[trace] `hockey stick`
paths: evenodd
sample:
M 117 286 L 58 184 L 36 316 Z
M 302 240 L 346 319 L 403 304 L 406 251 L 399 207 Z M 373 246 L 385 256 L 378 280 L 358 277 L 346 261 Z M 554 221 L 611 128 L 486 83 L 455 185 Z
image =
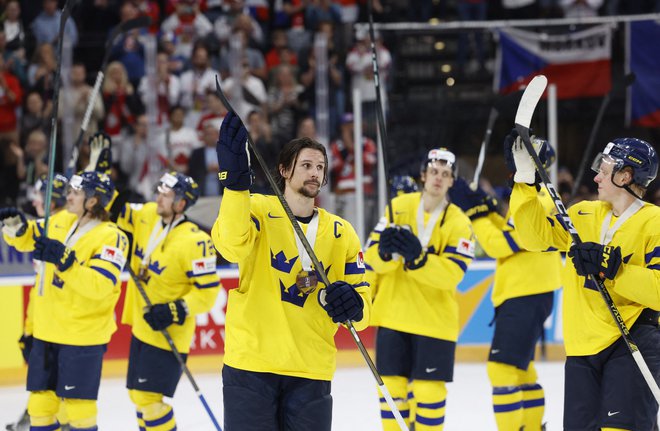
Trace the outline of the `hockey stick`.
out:
M 394 223 L 392 203 L 393 193 L 389 176 L 389 165 L 387 155 L 387 133 L 383 109 L 383 105 L 380 85 L 379 70 L 377 58 L 377 52 L 375 44 L 375 35 L 373 19 L 373 0 L 367 0 L 369 25 L 370 42 L 372 57 L 372 65 L 374 77 L 374 82 L 377 101 L 376 109 L 378 126 L 381 139 L 380 142 L 384 174 L 387 187 L 386 188 L 388 206 L 389 220 Z
M 635 81 L 635 77 L 634 73 L 628 73 L 621 81 L 617 82 L 605 96 L 602 101 L 599 108 L 596 119 L 590 133 L 579 168 L 577 176 L 574 182 L 570 197 L 569 202 L 575 198 L 580 187 L 587 168 L 587 162 L 589 159 L 599 129 L 606 109 L 613 94 L 630 86 Z
M 43 237 L 47 237 L 49 224 L 50 209 L 52 198 L 57 136 L 58 111 L 60 84 L 63 43 L 64 34 L 67 21 L 77 0 L 66 0 L 61 13 L 58 32 L 58 45 L 56 55 L 57 66 L 54 78 L 52 106 L 51 121 L 51 130 L 49 148 L 47 182 L 45 201 L 45 208 Z M 45 265 L 42 264 L 40 268 L 40 279 L 38 289 L 38 295 L 43 297 L 44 291 L 44 272 Z
M 548 80 L 542 75 L 537 75 L 528 85 L 522 97 L 515 119 L 515 126 L 527 150 L 534 162 L 537 171 L 556 207 L 564 225 L 568 230 L 574 243 L 578 244 L 582 243 L 578 233 L 571 221 L 561 198 L 550 181 L 542 163 L 532 145 L 529 133 L 529 128 L 534 110 L 545 89 Z M 623 320 L 618 309 L 603 282 L 600 278 L 590 275 L 590 279 L 594 281 L 626 344 L 657 402 L 660 402 L 660 389 Z
M 257 147 L 248 133 L 248 144 L 253 153 L 264 172 L 270 186 L 280 202 L 305 250 L 308 254 L 317 273 L 322 282 L 327 286 L 331 284 L 322 266 L 295 217 L 286 200 L 282 192 L 277 185 L 267 165 L 263 159 Z M 378 385 L 393 413 L 402 431 L 407 431 L 408 429 L 401 415 L 374 364 L 351 321 L 347 320 L 344 324 L 349 330 L 359 350 L 371 371 Z M 219 80 L 216 75 L 216 93 L 229 112 L 238 115 L 225 96 L 220 86 Z M 319 295 L 320 302 L 324 303 L 325 293 L 324 289 Z
M 482 169 L 485 159 L 486 151 L 492 135 L 492 129 L 501 111 L 510 103 L 520 95 L 522 94 L 522 91 L 517 91 L 502 97 L 498 97 L 491 108 L 484 137 L 482 141 L 477 163 L 473 179 L 470 185 L 470 187 L 473 191 L 477 189 Z
M 158 331 L 162 333 L 171 349 L 172 352 L 179 363 L 183 371 L 191 383 L 195 392 L 206 410 L 217 431 L 223 431 L 204 397 L 193 376 L 180 353 L 176 347 L 172 338 L 166 328 Z M 136 286 L 140 294 L 144 300 L 148 308 L 151 308 L 153 304 L 150 300 L 142 283 L 131 267 L 129 262 L 125 267 L 128 271 Z
M 66 176 L 69 177 L 74 173 L 83 139 L 88 127 L 94 105 L 104 78 L 104 72 L 111 54 L 111 49 L 115 40 L 119 35 L 135 29 L 149 26 L 152 19 L 148 16 L 141 16 L 118 24 L 112 31 L 106 41 L 104 55 L 101 66 L 97 74 L 95 84 L 89 97 L 85 112 L 79 133 L 72 151 L 71 157 L 68 165 L 66 169 Z

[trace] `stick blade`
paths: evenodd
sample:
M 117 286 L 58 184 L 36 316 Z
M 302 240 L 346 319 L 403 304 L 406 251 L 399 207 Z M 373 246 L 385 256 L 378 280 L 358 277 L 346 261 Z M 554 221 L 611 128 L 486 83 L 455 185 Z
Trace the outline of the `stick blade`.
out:
M 528 129 L 536 107 L 547 86 L 547 78 L 543 75 L 536 75 L 530 82 L 526 88 L 521 98 L 515 118 L 515 124 L 520 125 Z

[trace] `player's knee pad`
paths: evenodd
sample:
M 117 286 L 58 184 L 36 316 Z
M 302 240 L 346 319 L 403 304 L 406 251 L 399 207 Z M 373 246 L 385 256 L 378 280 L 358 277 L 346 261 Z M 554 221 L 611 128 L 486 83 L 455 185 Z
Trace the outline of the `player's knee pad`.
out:
M 521 379 L 522 371 L 514 366 L 502 363 L 489 361 L 487 364 L 487 372 L 492 387 L 513 387 L 521 385 Z
M 76 399 L 64 399 L 63 402 L 64 402 L 69 420 L 70 429 L 73 431 L 93 431 L 97 430 L 97 413 L 98 413 L 96 400 Z
M 138 409 L 147 406 L 154 404 L 162 403 L 163 395 L 158 393 L 130 389 L 129 392 L 129 397 Z
M 162 402 L 158 402 L 141 407 L 145 429 L 148 431 L 171 431 L 176 429 L 176 425 L 173 408 L 169 405 Z
M 409 421 L 410 413 L 408 399 L 408 378 L 401 376 L 383 376 L 382 379 L 403 419 L 407 424 Z M 396 422 L 393 412 L 382 393 L 381 392 L 379 400 L 380 401 L 381 419 L 385 431 L 400 429 Z
M 423 380 L 414 380 L 412 384 L 414 396 L 416 403 L 416 415 L 414 419 L 416 430 L 420 430 L 441 429 L 444 424 L 446 404 L 447 392 L 446 386 L 444 381 Z
M 50 417 L 55 418 L 60 406 L 60 400 L 54 391 L 36 391 L 30 393 L 28 404 L 28 414 L 32 417 Z
M 538 378 L 538 374 L 536 370 L 534 362 L 532 362 L 534 361 L 530 362 L 528 367 L 527 370 L 523 371 L 521 375 L 521 379 L 520 383 L 523 384 L 533 384 L 537 382 Z

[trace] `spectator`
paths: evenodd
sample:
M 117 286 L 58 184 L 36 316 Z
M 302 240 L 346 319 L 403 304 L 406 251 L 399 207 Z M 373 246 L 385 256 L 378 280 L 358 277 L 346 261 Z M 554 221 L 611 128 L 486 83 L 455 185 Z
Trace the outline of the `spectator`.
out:
M 362 102 L 364 129 L 365 135 L 376 138 L 376 116 L 377 100 L 374 83 L 373 69 L 370 45 L 370 38 L 366 31 L 360 31 L 356 36 L 356 43 L 348 55 L 346 61 L 347 68 L 351 73 L 351 87 L 353 90 L 358 89 L 360 93 Z M 389 69 L 392 63 L 392 58 L 388 49 L 384 46 L 380 37 L 376 33 L 376 46 L 379 72 L 381 96 L 384 113 L 388 111 L 387 94 L 386 89 L 388 85 Z
M 50 116 L 52 109 L 52 104 L 48 105 L 45 104 L 39 92 L 35 91 L 30 91 L 26 96 L 20 126 L 20 137 L 19 142 L 23 148 L 30 133 L 35 130 L 41 130 L 48 136 L 51 124 Z
M 279 29 L 274 31 L 272 35 L 272 47 L 265 57 L 266 68 L 269 75 L 269 81 L 272 82 L 275 74 L 275 70 L 280 64 L 284 64 L 297 67 L 298 62 L 296 54 L 290 48 L 288 44 L 286 34 L 283 30 Z
M 168 71 L 178 77 L 186 70 L 190 69 L 190 51 L 185 55 L 179 51 L 178 44 L 178 38 L 175 33 L 170 31 L 171 32 L 164 32 L 160 38 L 160 46 L 163 52 L 167 54 L 168 58 Z
M 275 166 L 278 160 L 279 149 L 283 147 L 285 142 L 280 145 L 273 141 L 271 130 L 263 110 L 256 110 L 249 113 L 246 126 L 255 145 L 267 166 Z M 272 190 L 262 167 L 259 166 L 254 168 L 254 180 L 250 189 L 252 193 L 273 194 Z
M 24 153 L 24 159 L 25 173 L 23 177 L 19 176 L 19 179 L 24 182 L 26 186 L 33 186 L 38 178 L 42 175 L 48 172 L 47 158 L 48 156 L 48 144 L 46 134 L 40 130 L 33 130 L 28 136 Z
M 58 8 L 58 0 L 43 0 L 43 10 L 35 19 L 32 23 L 31 28 L 36 40 L 37 44 L 49 43 L 50 44 L 56 44 L 59 33 L 59 28 L 61 12 Z M 77 45 L 78 37 L 77 29 L 73 19 L 69 19 L 66 23 L 65 34 L 69 39 L 73 46 Z
M 266 82 L 267 79 L 267 70 L 263 54 L 257 49 L 252 48 L 248 45 L 247 32 L 239 29 L 232 34 L 240 41 L 240 51 L 247 59 L 249 69 L 251 74 Z M 232 73 L 230 69 L 231 53 L 229 49 L 225 48 L 221 54 L 220 67 L 221 76 L 225 79 Z
M 287 33 L 290 48 L 298 55 L 299 55 L 311 46 L 311 37 L 312 33 L 306 30 L 305 25 L 305 12 L 307 5 L 307 0 L 283 0 L 282 8 L 290 23 Z
M 62 118 L 65 112 L 73 112 L 73 122 L 71 126 L 76 138 L 81 128 L 82 124 L 87 107 L 92 91 L 92 87 L 86 83 L 86 69 L 84 64 L 80 63 L 76 63 L 71 67 L 70 80 L 71 85 L 68 91 L 61 94 L 61 102 L 59 108 L 59 117 Z M 97 132 L 98 128 L 98 122 L 102 120 L 104 116 L 104 109 L 103 102 L 100 97 L 97 97 L 94 104 L 87 129 L 87 133 L 82 142 L 87 142 L 87 138 Z
M 104 131 L 115 141 L 120 140 L 124 129 L 134 124 L 136 115 L 141 109 L 140 102 L 136 95 L 133 87 L 129 81 L 126 71 L 122 63 L 116 61 L 109 64 L 106 73 L 106 77 L 103 84 L 102 93 L 106 115 L 103 127 Z
M 178 172 L 184 173 L 188 173 L 189 158 L 192 151 L 196 148 L 200 146 L 199 135 L 194 129 L 184 126 L 185 110 L 178 105 L 171 108 L 170 115 L 170 127 L 166 141 L 170 166 Z
M 203 147 L 194 149 L 191 154 L 188 167 L 188 171 L 195 181 L 199 184 L 201 196 L 216 196 L 220 195 L 221 187 L 218 177 L 218 160 L 215 149 L 218 138 L 218 129 L 214 127 L 211 123 L 206 123 L 202 135 Z
M 172 107 L 178 104 L 181 97 L 181 83 L 179 77 L 170 73 L 168 65 L 168 55 L 164 52 L 157 53 L 156 76 L 156 85 L 158 113 L 157 120 L 157 125 L 167 125 L 169 113 Z M 154 89 L 149 87 L 149 77 L 143 76 L 140 81 L 138 89 L 143 105 L 146 105 L 148 93 Z
M 173 31 L 180 34 L 185 32 L 192 33 L 194 39 L 202 39 L 212 32 L 213 26 L 209 20 L 199 11 L 199 7 L 198 0 L 179 0 L 176 5 L 176 13 L 169 16 L 161 25 L 161 30 L 165 32 L 169 31 Z
M 13 141 L 6 139 L 0 139 L 0 207 L 16 206 L 18 196 L 20 180 L 26 177 L 26 171 L 24 161 L 24 153 L 20 145 Z
M 181 86 L 182 90 L 181 105 L 185 108 L 189 110 L 186 119 L 186 124 L 190 127 L 194 127 L 198 121 L 202 111 L 207 108 L 207 102 L 206 95 L 208 90 L 215 90 L 215 80 L 216 72 L 210 68 L 209 53 L 207 48 L 204 44 L 199 44 L 193 49 L 192 62 L 192 69 L 185 72 L 181 75 Z
M 341 8 L 331 0 L 311 0 L 305 10 L 305 25 L 308 30 L 314 32 L 319 31 L 321 22 L 330 22 L 333 26 L 337 26 L 341 25 Z
M 229 42 L 230 36 L 238 30 L 242 30 L 249 36 L 248 41 L 248 45 L 252 45 L 256 47 L 262 47 L 264 40 L 263 32 L 256 20 L 250 16 L 245 4 L 244 0 L 227 0 L 228 8 L 225 14 L 219 17 L 214 23 L 214 32 L 220 43 L 226 46 Z
M 238 84 L 232 76 L 223 81 L 223 90 L 232 101 L 233 107 L 241 118 L 246 118 L 249 113 L 254 110 L 261 109 L 267 103 L 267 96 L 266 89 L 262 81 L 250 73 L 248 59 L 243 57 L 242 66 L 242 71 L 241 82 Z M 238 97 L 239 93 L 243 97 Z
M 150 0 L 133 0 L 134 5 L 138 10 L 140 16 L 148 16 L 151 20 L 151 24 L 149 28 L 149 33 L 154 34 L 158 33 L 159 29 L 160 17 L 160 7 L 156 1 Z
M 56 70 L 57 66 L 54 49 L 51 44 L 46 43 L 38 46 L 34 53 L 32 62 L 28 68 L 28 82 L 30 87 L 34 87 L 38 81 L 45 77 L 50 77 Z
M 5 64 L 4 59 L 0 55 L 0 139 L 9 139 L 15 142 L 18 142 L 18 121 L 16 113 L 17 108 L 21 106 L 23 95 L 23 91 L 17 78 L 5 68 Z
M 11 0 L 6 3 L 3 26 L 7 43 L 6 46 L 6 50 L 11 51 L 24 50 L 25 46 L 25 37 L 26 37 L 23 25 L 20 18 L 21 9 L 20 8 L 20 4 L 18 0 Z
M 296 138 L 308 137 L 316 140 L 317 136 L 315 121 L 313 117 L 308 116 L 301 119 L 298 124 L 297 133 Z
M 346 219 L 353 226 L 358 226 L 355 189 L 356 190 L 355 164 L 361 161 L 355 159 L 354 126 L 354 118 L 352 113 L 347 113 L 342 116 L 340 137 L 330 144 L 332 159 L 331 170 L 333 190 L 336 197 L 336 210 L 338 215 Z M 363 174 L 362 179 L 364 194 L 364 213 L 365 231 L 374 226 L 376 217 L 374 176 L 377 163 L 377 153 L 375 141 L 363 136 L 361 144 L 362 148 L 362 156 Z
M 112 48 L 110 59 L 120 61 L 124 66 L 127 72 L 128 78 L 135 89 L 138 86 L 141 78 L 145 75 L 145 57 L 144 48 L 139 39 L 141 29 L 136 29 L 122 35 L 115 43 Z M 120 12 L 120 23 L 122 23 L 139 16 L 139 11 L 133 3 L 129 2 L 125 2 L 122 6 Z
M 300 103 L 298 97 L 302 93 L 303 89 L 301 85 L 297 83 L 291 67 L 286 64 L 277 67 L 275 83 L 269 90 L 268 95 L 268 108 L 270 115 L 270 124 L 272 129 L 273 139 L 275 143 L 281 146 L 294 138 L 296 129 L 296 123 L 300 110 Z
M 207 90 L 207 95 L 208 109 L 203 112 L 195 129 L 201 138 L 205 127 L 207 123 L 211 123 L 218 131 L 227 112 L 227 110 L 215 91 Z

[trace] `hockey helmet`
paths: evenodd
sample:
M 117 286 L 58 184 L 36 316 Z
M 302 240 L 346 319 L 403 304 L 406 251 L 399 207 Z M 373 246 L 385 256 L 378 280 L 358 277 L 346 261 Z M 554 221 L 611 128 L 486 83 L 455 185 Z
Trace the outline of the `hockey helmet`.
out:
M 598 173 L 603 161 L 613 164 L 612 177 L 618 172 L 626 167 L 632 168 L 633 172 L 633 178 L 632 183 L 647 188 L 652 181 L 656 178 L 658 170 L 658 157 L 654 148 L 648 143 L 642 140 L 635 138 L 617 138 L 607 144 L 604 150 L 596 156 L 592 165 L 592 170 Z
M 430 150 L 426 158 L 421 165 L 420 172 L 424 173 L 429 165 L 435 163 L 440 163 L 441 165 L 445 165 L 451 168 L 452 175 L 455 179 L 457 175 L 457 167 L 455 154 L 446 148 L 442 147 Z
M 56 172 L 53 177 L 53 182 L 51 198 L 56 208 L 62 208 L 66 203 L 66 191 L 69 180 L 63 175 Z M 43 173 L 35 183 L 31 200 L 45 199 L 45 194 L 48 187 L 48 175 Z
M 156 189 L 160 193 L 166 193 L 170 190 L 172 190 L 177 198 L 182 198 L 186 200 L 186 209 L 189 208 L 195 204 L 200 195 L 199 186 L 191 177 L 184 174 L 173 171 L 164 174 L 160 179 Z
M 69 187 L 74 190 L 84 190 L 86 198 L 97 197 L 102 207 L 106 207 L 111 200 L 115 190 L 115 186 L 108 175 L 94 171 L 84 172 L 72 176 L 69 182 Z
M 392 196 L 397 196 L 401 194 L 405 194 L 414 192 L 418 190 L 418 186 L 416 182 L 412 176 L 406 175 L 397 175 L 392 178 L 391 189 Z

